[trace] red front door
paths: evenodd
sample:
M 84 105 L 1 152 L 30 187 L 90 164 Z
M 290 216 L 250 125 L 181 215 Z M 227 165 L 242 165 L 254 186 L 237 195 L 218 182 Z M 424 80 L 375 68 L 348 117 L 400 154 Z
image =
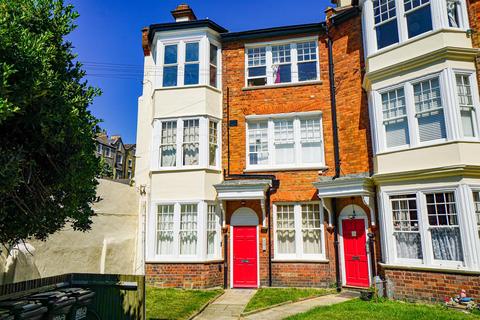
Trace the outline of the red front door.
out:
M 369 287 L 369 280 L 368 261 L 366 249 L 366 244 L 365 221 L 362 219 L 347 219 L 342 221 L 342 228 L 344 253 L 346 280 L 346 285 L 350 286 L 365 287 Z
M 256 226 L 233 226 L 233 286 L 242 288 L 257 287 L 257 230 Z

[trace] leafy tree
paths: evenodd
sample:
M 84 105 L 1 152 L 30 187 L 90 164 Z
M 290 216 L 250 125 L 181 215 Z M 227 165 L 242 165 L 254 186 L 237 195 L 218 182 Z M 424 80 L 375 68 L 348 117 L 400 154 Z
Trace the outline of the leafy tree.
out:
M 62 0 L 0 0 L 0 7 L 0 242 L 7 247 L 27 238 L 44 239 L 70 222 L 75 230 L 85 231 L 90 227 L 93 211 L 90 206 L 95 199 L 96 177 L 100 171 L 99 161 L 94 155 L 95 147 L 94 138 L 98 130 L 98 120 L 87 110 L 94 97 L 100 94 L 99 90 L 92 87 L 83 79 L 85 75 L 72 50 L 72 44 L 64 38 L 75 29 L 74 21 L 78 16 L 71 5 L 65 5 Z
M 99 177 L 102 178 L 113 178 L 113 170 L 112 168 L 102 156 L 100 159 L 100 161 L 101 171 Z

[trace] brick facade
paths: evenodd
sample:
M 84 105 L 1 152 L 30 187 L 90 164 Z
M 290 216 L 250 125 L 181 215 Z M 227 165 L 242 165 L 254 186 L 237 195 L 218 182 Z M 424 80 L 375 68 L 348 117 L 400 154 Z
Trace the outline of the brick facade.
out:
M 230 168 L 230 174 L 243 174 L 246 167 L 246 125 L 245 116 L 252 115 L 313 111 L 321 111 L 324 136 L 324 147 L 327 170 L 324 175 L 334 176 L 334 153 L 328 69 L 328 51 L 325 33 L 319 34 L 298 34 L 287 38 L 314 36 L 319 38 L 318 46 L 321 83 L 271 88 L 258 87 L 245 89 L 245 46 L 246 42 L 236 41 L 223 44 L 223 92 L 224 96 L 223 147 L 223 168 Z M 366 97 L 362 87 L 363 58 L 360 16 L 341 24 L 332 32 L 337 94 L 337 112 L 339 132 L 340 155 L 342 164 L 342 175 L 368 172 L 372 171 L 369 121 Z M 272 262 L 272 286 L 328 287 L 336 283 L 334 237 L 333 230 L 327 230 L 328 215 L 325 215 L 324 227 L 325 232 L 326 262 Z M 321 174 L 318 170 L 300 170 L 298 171 L 283 171 L 261 172 L 261 174 L 273 174 L 279 182 L 279 187 L 273 191 L 270 197 L 270 212 L 273 212 L 273 204 L 277 202 L 297 202 L 318 201 L 317 190 L 313 185 Z M 260 267 L 260 285 L 268 285 L 268 249 L 263 251 L 261 245 L 264 238 L 268 241 L 267 230 L 262 230 L 259 237 Z M 235 210 L 242 206 L 255 210 L 261 222 L 261 212 L 260 201 L 246 201 L 242 205 L 240 201 L 228 201 L 226 208 L 228 225 Z M 339 201 L 335 212 L 339 213 L 344 206 L 351 204 L 351 199 L 347 201 Z M 284 37 L 255 39 L 255 43 L 286 39 Z M 227 112 L 230 120 L 237 120 L 237 126 L 227 128 Z M 274 257 L 274 236 L 272 227 L 270 235 L 272 257 Z M 227 147 L 228 133 L 231 151 L 228 159 Z M 361 203 L 360 198 L 355 198 L 355 204 Z M 270 221 L 273 227 L 273 216 Z M 369 210 L 364 208 L 368 215 Z
M 465 289 L 469 297 L 480 299 L 480 275 L 470 275 L 450 273 L 429 272 L 425 271 L 397 270 L 389 270 L 384 270 L 385 277 L 393 284 L 394 297 L 397 299 L 418 300 L 422 300 L 434 302 L 441 302 L 447 297 L 452 297 L 458 295 L 461 289 Z
M 207 262 L 205 263 L 146 263 L 146 268 L 145 272 L 147 284 L 164 288 L 185 288 L 185 289 L 200 288 L 223 287 L 223 262 Z
M 472 31 L 471 37 L 472 41 L 473 48 L 480 48 L 480 0 L 466 0 L 468 5 L 469 24 Z M 480 57 L 478 55 L 476 59 L 477 77 L 480 81 Z M 480 82 L 478 80 L 479 84 L 480 86 Z

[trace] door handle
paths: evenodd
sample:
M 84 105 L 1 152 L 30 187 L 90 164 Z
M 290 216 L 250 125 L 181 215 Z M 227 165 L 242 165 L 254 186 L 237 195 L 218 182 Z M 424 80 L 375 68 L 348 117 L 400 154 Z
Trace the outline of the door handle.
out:
M 360 257 L 358 256 L 352 256 L 351 260 L 352 258 L 352 261 L 359 261 L 360 259 Z
M 242 258 L 241 263 L 249 263 L 249 260 L 247 259 L 243 259 Z

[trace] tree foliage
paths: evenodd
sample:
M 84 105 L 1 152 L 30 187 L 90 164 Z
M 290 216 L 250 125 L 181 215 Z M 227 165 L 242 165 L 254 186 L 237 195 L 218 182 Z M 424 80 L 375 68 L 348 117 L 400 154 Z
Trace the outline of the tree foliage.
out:
M 94 156 L 95 146 L 94 139 L 98 129 L 98 120 L 87 110 L 94 97 L 100 94 L 99 90 L 90 86 L 83 79 L 85 75 L 73 52 L 71 43 L 64 38 L 75 29 L 74 21 L 78 15 L 70 5 L 66 5 L 60 0 L 0 0 L 0 243 L 10 245 L 29 238 L 44 239 L 70 222 L 75 230 L 88 230 L 94 213 L 90 205 L 95 199 L 96 177 L 100 172 L 100 161 Z

